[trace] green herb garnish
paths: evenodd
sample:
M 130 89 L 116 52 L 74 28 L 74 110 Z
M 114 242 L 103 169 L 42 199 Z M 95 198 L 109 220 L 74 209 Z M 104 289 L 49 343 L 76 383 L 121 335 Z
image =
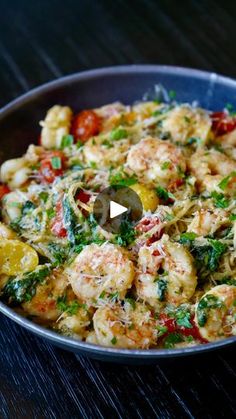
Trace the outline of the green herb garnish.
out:
M 157 294 L 159 301 L 163 301 L 165 300 L 166 290 L 167 292 L 167 287 L 168 283 L 166 279 L 162 278 L 157 278 Z
M 113 141 L 117 141 L 128 137 L 128 133 L 125 129 L 121 128 L 115 128 L 117 129 L 113 129 L 110 134 L 110 139 Z
M 221 308 L 223 305 L 222 301 L 219 300 L 219 298 L 211 294 L 207 294 L 209 295 L 206 295 L 199 301 L 197 309 L 198 323 L 200 327 L 202 327 L 206 324 L 209 313 L 211 309 Z
M 218 193 L 215 191 L 214 190 L 211 194 L 211 196 L 213 199 L 214 206 L 218 208 L 226 208 L 228 207 L 230 203 L 229 199 L 226 198 L 223 193 Z
M 112 345 L 115 345 L 117 342 L 117 338 L 114 336 L 111 340 Z
M 170 333 L 164 340 L 164 347 L 167 349 L 173 348 L 176 345 L 174 344 L 180 343 L 184 341 L 183 336 L 182 334 L 173 332 L 175 333 Z
M 174 195 L 166 190 L 166 189 L 160 186 L 159 186 L 156 188 L 156 192 L 159 198 L 165 202 L 169 200 L 169 199 L 173 200 L 174 199 Z
M 52 166 L 53 169 L 57 170 L 62 168 L 62 162 L 60 157 L 56 156 L 55 156 L 51 158 L 51 162 Z
M 63 137 L 61 143 L 61 149 L 63 149 L 72 145 L 74 141 L 74 137 L 71 135 L 66 135 L 64 136 Z
M 49 274 L 51 269 L 47 266 L 39 266 L 33 271 L 25 274 L 21 277 L 10 278 L 4 288 L 2 292 L 3 298 L 7 298 L 11 302 L 19 304 L 21 303 L 30 301 L 36 293 L 37 285 L 42 283 Z

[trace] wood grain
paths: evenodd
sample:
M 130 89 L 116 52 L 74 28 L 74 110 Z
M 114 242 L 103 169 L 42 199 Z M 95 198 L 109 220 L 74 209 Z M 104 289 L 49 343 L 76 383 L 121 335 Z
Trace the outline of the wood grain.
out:
M 24 0 L 0 1 L 1 10 L 0 19 L 0 106 L 33 87 L 63 75 L 91 68 L 120 64 L 139 63 L 155 63 L 187 66 L 210 70 L 236 77 L 236 24 L 236 3 L 215 1 L 180 1 L 151 1 L 137 0 L 133 1 L 117 0 L 113 2 L 106 0 L 66 0 L 35 0 L 31 2 Z M 160 362 L 152 366 L 137 366 L 115 365 L 97 362 L 63 351 L 32 335 L 0 314 L 0 418 L 158 418 L 162 419 L 183 418 L 233 418 L 236 414 L 235 392 L 236 384 L 236 371 L 235 348 L 228 349 L 202 356 Z

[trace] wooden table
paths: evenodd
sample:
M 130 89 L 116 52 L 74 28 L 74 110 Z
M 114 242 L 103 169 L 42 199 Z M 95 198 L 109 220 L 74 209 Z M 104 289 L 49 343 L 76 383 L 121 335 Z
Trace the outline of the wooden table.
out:
M 0 0 L 0 105 L 4 104 L 33 87 L 63 75 L 95 67 L 133 63 L 156 63 L 186 66 L 210 70 L 236 77 L 236 2 L 226 2 L 223 8 L 220 1 L 182 1 L 155 1 L 68 0 L 63 2 L 58 0 L 16 0 L 8 1 Z M 236 415 L 235 393 L 236 383 L 235 376 L 236 366 L 235 347 L 203 356 L 161 362 L 151 366 L 125 366 L 102 363 L 78 357 L 56 348 L 32 335 L 1 315 L 0 346 L 0 418 L 7 418 L 168 418 L 230 418 Z

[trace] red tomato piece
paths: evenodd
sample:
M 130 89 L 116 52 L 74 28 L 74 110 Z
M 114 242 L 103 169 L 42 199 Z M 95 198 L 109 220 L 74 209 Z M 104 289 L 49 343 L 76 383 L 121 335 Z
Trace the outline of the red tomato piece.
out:
M 65 159 L 66 161 L 64 154 L 60 151 L 56 150 L 58 151 L 52 151 L 46 152 L 43 154 L 39 170 L 40 176 L 44 182 L 49 183 L 53 183 L 56 177 L 58 176 L 62 176 L 64 170 L 65 164 Z M 57 162 L 60 167 L 56 168 L 54 167 L 53 158 L 58 158 L 58 162 Z
M 4 195 L 8 194 L 10 191 L 9 187 L 8 186 L 4 184 L 0 184 L 0 201 L 4 196 Z
M 74 136 L 75 140 L 76 141 L 80 140 L 84 142 L 90 138 L 91 137 L 98 134 L 100 129 L 100 117 L 92 110 L 83 110 L 75 116 L 72 122 L 71 130 L 71 134 Z
M 81 190 L 78 191 L 76 195 L 76 199 L 77 199 L 82 202 L 85 203 L 87 203 L 90 199 L 90 195 L 85 192 L 85 191 L 81 189 Z
M 159 224 L 160 224 L 160 221 L 158 217 L 146 217 L 140 220 L 140 221 L 135 228 L 137 232 L 141 233 L 145 233 L 149 231 L 154 227 Z M 159 228 L 161 229 L 158 231 L 146 240 L 146 245 L 148 246 L 160 239 L 163 233 L 163 229 Z
M 200 341 L 202 343 L 207 343 L 208 341 L 201 336 L 199 330 L 199 329 L 194 321 L 194 317 L 191 317 L 190 322 L 193 326 L 190 328 L 179 326 L 174 318 L 170 318 L 169 316 L 164 313 L 163 313 L 159 315 L 159 320 L 160 318 L 161 322 L 167 329 L 166 333 L 162 336 L 164 337 L 168 335 L 169 333 L 178 332 L 185 336 L 191 336 L 195 339 Z
M 173 192 L 177 190 L 178 188 L 184 184 L 184 179 L 180 178 L 178 179 L 177 179 L 171 182 L 170 183 L 168 186 L 168 191 Z
M 172 333 L 176 331 L 177 329 L 177 327 L 175 319 L 168 317 L 165 313 L 161 313 L 159 318 L 160 318 L 162 324 L 167 328 L 167 332 L 165 333 Z
M 192 325 L 192 328 L 188 328 L 180 326 L 178 326 L 178 330 L 184 335 L 187 336 L 191 336 L 197 340 L 198 340 L 203 343 L 207 343 L 208 341 L 201 336 L 199 330 L 199 329 L 194 321 L 194 320 L 193 316 L 190 321 Z
M 217 136 L 221 136 L 228 133 L 232 132 L 236 127 L 236 117 L 233 117 L 228 114 L 227 113 L 222 111 L 223 112 L 214 112 L 209 116 L 211 116 L 212 124 L 212 130 Z
M 58 201 L 56 205 L 56 216 L 53 218 L 51 226 L 52 233 L 58 237 L 66 237 L 67 235 L 67 231 L 64 226 L 63 215 L 63 209 L 62 202 L 60 201 Z

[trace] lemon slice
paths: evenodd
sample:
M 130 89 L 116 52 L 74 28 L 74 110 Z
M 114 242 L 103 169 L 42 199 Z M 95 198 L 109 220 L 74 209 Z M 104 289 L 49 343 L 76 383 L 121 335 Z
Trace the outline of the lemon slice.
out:
M 150 189 L 148 188 L 144 185 L 137 183 L 135 184 L 130 186 L 131 189 L 135 192 L 136 192 L 140 199 L 142 203 L 144 211 L 149 211 L 154 212 L 159 204 L 159 200 L 156 193 L 154 189 Z
M 34 270 L 37 266 L 39 262 L 37 252 L 31 247 L 27 244 L 16 240 L 8 240 L 0 239 L 0 272 L 7 275 L 18 275 Z

